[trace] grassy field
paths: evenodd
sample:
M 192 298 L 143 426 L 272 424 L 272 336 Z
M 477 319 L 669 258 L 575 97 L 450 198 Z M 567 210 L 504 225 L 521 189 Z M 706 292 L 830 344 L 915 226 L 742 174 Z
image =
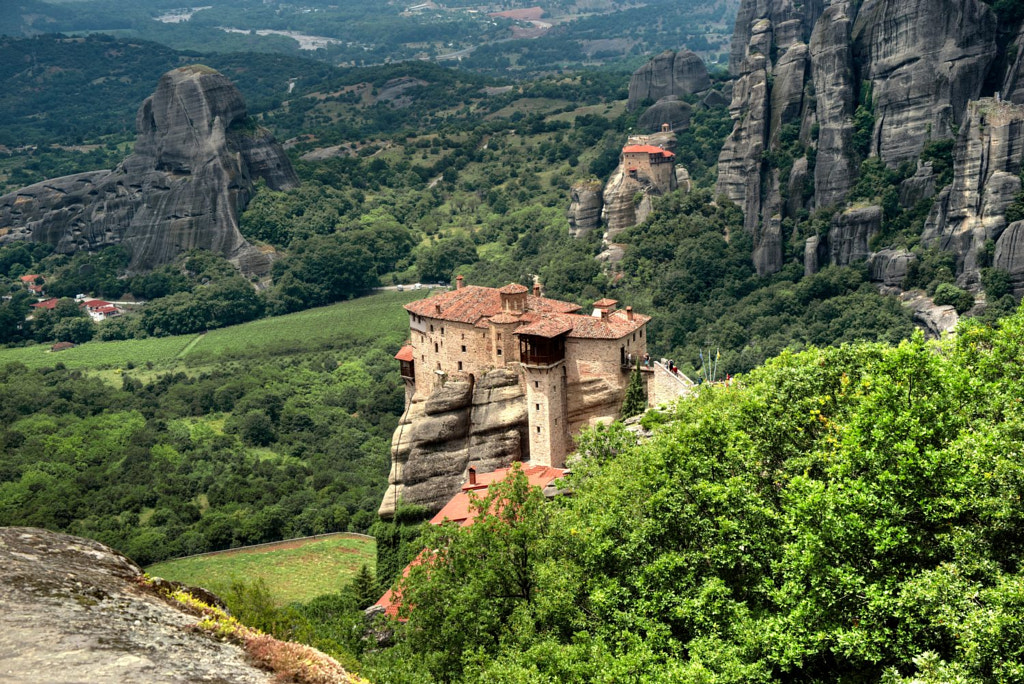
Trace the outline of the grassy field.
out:
M 97 370 L 147 366 L 161 371 L 184 365 L 198 365 L 232 359 L 260 357 L 340 348 L 377 338 L 382 335 L 407 331 L 408 317 L 401 305 L 428 295 L 434 291 L 425 289 L 420 291 L 382 292 L 345 302 L 278 317 L 263 319 L 202 334 L 108 342 L 92 342 L 59 352 L 50 352 L 50 344 L 0 350 L 0 365 L 18 361 L 31 368 L 52 366 L 59 362 L 68 368 Z
M 296 542 L 284 542 L 249 550 L 234 550 L 208 555 L 158 563 L 145 570 L 151 575 L 203 587 L 221 595 L 237 580 L 251 581 L 257 578 L 262 578 L 279 604 L 307 601 L 319 595 L 338 591 L 355 575 L 364 563 L 372 572 L 375 567 L 375 542 L 370 539 L 337 534 Z

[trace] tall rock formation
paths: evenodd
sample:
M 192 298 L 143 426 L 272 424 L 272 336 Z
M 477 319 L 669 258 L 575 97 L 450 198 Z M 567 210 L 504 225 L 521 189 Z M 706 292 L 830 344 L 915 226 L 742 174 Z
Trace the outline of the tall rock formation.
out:
M 592 179 L 574 183 L 570 189 L 571 202 L 567 215 L 570 233 L 574 237 L 583 237 L 600 226 L 603 203 L 603 185 L 600 180 Z
M 628 95 L 627 109 L 634 112 L 644 101 L 654 102 L 670 96 L 680 97 L 708 89 L 711 84 L 707 69 L 700 57 L 688 49 L 678 52 L 666 51 L 658 55 L 635 72 L 630 79 Z
M 468 468 L 472 466 L 481 472 L 489 472 L 517 461 L 526 460 L 529 440 L 525 396 L 514 371 L 501 368 L 489 372 L 474 383 L 468 378 L 450 380 L 423 401 L 412 401 L 393 436 L 392 449 L 393 458 L 388 488 L 379 510 L 381 517 L 391 518 L 398 502 L 422 506 L 433 512 L 439 510 L 465 481 Z
M 271 260 L 247 242 L 238 231 L 238 217 L 253 194 L 255 180 L 262 177 L 272 189 L 288 189 L 299 183 L 287 157 L 269 133 L 248 118 L 242 95 L 228 79 L 210 68 L 196 65 L 172 70 L 161 77 L 155 93 L 142 104 L 136 118 L 137 134 L 134 153 L 113 170 L 82 173 L 39 183 L 0 197 L 0 241 L 26 240 L 51 244 L 62 254 L 122 243 L 130 251 L 130 272 L 145 271 L 169 262 L 183 252 L 197 247 L 225 256 L 246 273 L 266 272 Z
M 861 80 L 870 81 L 875 121 L 871 152 L 893 168 L 903 162 L 916 160 L 926 141 L 951 137 L 953 129 L 963 121 L 968 101 L 979 97 L 988 70 L 996 58 L 996 17 L 991 8 L 979 0 L 865 0 L 858 13 L 853 31 L 855 58 L 860 65 Z
M 917 160 L 926 142 L 950 137 L 965 118 L 968 102 L 978 97 L 997 56 L 995 14 L 980 0 L 864 0 L 863 4 L 844 0 L 797 2 L 790 0 L 744 0 L 738 12 L 729 69 L 736 77 L 730 109 L 735 125 L 720 154 L 717 190 L 743 208 L 745 229 L 754 237 L 753 261 L 760 275 L 776 272 L 783 264 L 783 249 L 791 234 L 798 234 L 800 225 L 782 228 L 799 222 L 804 210 L 842 206 L 856 179 L 864 154 L 876 156 L 891 168 Z M 816 269 L 823 254 L 845 260 L 848 253 L 866 257 L 861 248 L 848 250 L 850 233 L 842 227 L 834 235 L 845 244 L 830 248 L 824 235 L 805 249 L 807 268 Z M 1016 92 L 1016 62 L 1003 80 Z M 855 137 L 864 137 L 867 149 L 855 149 Z M 927 180 L 922 177 L 914 188 L 927 189 Z M 874 126 L 861 132 L 856 128 L 872 122 Z
M 1007 53 L 1014 58 L 1007 64 L 1006 72 L 1003 79 L 1001 92 L 1002 98 L 1017 104 L 1024 104 L 1024 25 L 1023 23 Z
M 978 285 L 980 274 L 979 258 L 985 251 L 985 243 L 994 239 L 1000 258 L 998 266 L 1014 273 L 1024 270 L 1024 264 L 1018 265 L 1018 239 L 1015 232 L 1007 236 L 1005 213 L 1021 188 L 1020 174 L 1024 164 L 1024 106 L 987 98 L 970 103 L 954 149 L 954 178 L 952 184 L 941 191 L 926 224 L 922 240 L 927 245 L 951 251 L 956 257 L 959 284 L 965 288 Z

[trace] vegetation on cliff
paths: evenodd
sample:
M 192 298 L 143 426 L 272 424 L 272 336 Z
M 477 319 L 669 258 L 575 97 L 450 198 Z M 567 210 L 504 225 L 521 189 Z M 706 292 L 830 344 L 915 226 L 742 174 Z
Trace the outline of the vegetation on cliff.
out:
M 398 645 L 373 661 L 389 681 L 429 681 L 400 673 L 428 673 L 435 681 L 772 681 L 787 679 L 850 681 L 1006 681 L 1020 678 L 1024 644 L 1020 565 L 1022 501 L 1020 440 L 1024 423 L 1018 367 L 1023 362 L 1024 314 L 1017 314 L 994 329 L 966 322 L 955 339 L 929 344 L 918 335 L 897 345 L 864 344 L 783 354 L 728 387 L 708 387 L 667 415 L 648 416 L 655 438 L 639 445 L 614 429 L 593 436 L 587 450 L 598 457 L 578 465 L 570 481 L 574 494 L 544 508 L 511 479 L 500 493 L 516 505 L 484 516 L 483 525 L 438 528 L 430 542 L 440 556 L 405 582 L 411 610 Z M 459 625 L 456 637 L 440 625 Z

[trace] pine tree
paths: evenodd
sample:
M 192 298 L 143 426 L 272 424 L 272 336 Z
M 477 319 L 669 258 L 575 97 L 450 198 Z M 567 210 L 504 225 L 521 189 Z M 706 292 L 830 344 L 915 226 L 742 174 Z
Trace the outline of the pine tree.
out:
M 646 393 L 642 376 L 638 363 L 636 368 L 632 372 L 623 403 L 621 411 L 621 416 L 623 420 L 638 415 L 644 411 L 646 407 Z

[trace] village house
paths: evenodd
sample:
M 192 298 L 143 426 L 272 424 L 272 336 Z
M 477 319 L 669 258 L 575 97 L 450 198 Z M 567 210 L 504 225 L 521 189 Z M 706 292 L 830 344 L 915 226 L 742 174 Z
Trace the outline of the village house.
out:
M 515 369 L 527 406 L 529 441 L 527 459 L 533 465 L 561 467 L 573 447 L 573 437 L 582 428 L 600 421 L 617 419 L 632 368 L 646 356 L 646 326 L 651 317 L 634 312 L 630 306 L 619 310 L 617 301 L 605 298 L 594 303 L 591 314 L 583 313 L 577 304 L 542 297 L 539 283 L 531 290 L 517 283 L 498 288 L 465 285 L 459 275 L 456 289 L 408 304 L 411 338 L 396 356 L 406 385 L 406 403 L 424 400 L 451 377 L 479 377 L 493 368 Z
M 19 278 L 21 282 L 29 291 L 37 296 L 43 296 L 43 278 L 37 274 L 30 274 L 28 275 L 24 275 Z

